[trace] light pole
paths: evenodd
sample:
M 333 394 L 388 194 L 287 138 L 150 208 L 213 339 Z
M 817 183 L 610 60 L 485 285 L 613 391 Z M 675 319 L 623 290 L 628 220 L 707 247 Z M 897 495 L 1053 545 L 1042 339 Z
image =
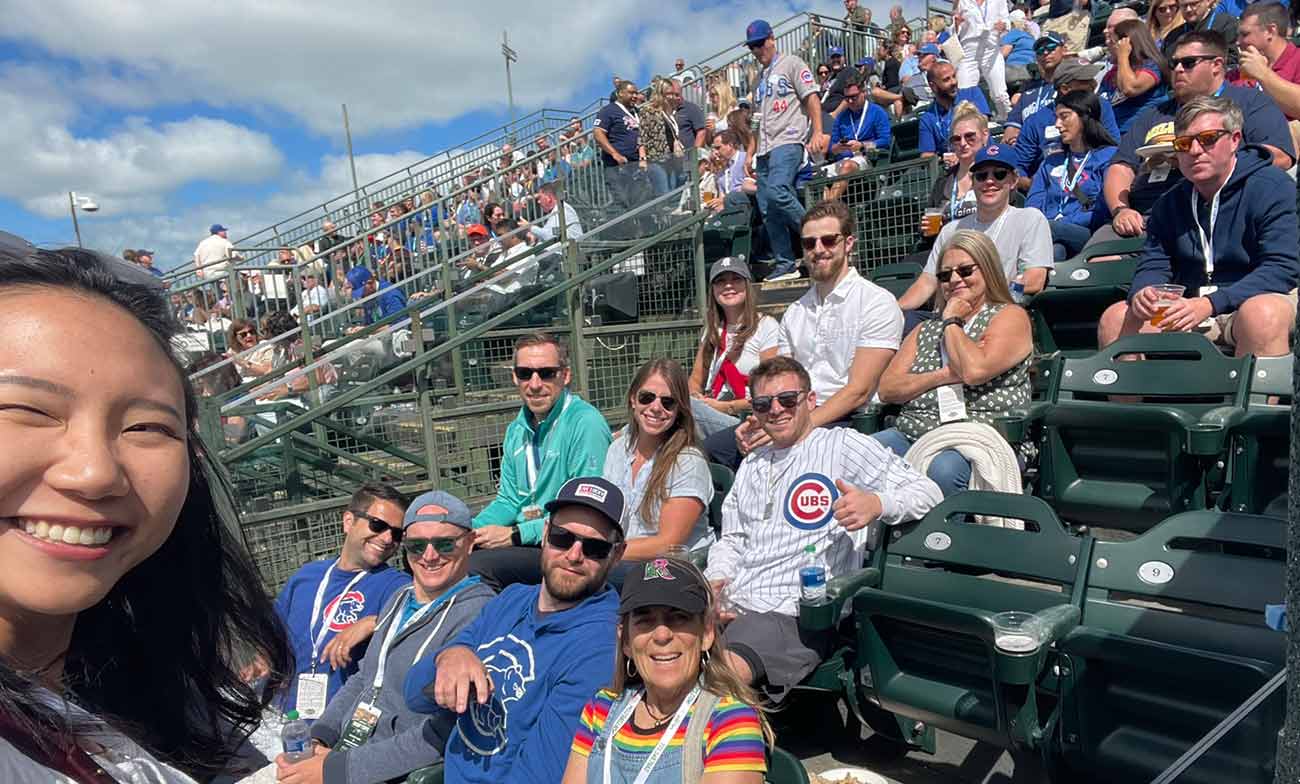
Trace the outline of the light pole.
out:
M 513 100 L 513 95 L 510 64 L 517 61 L 517 52 L 508 45 L 508 35 L 507 31 L 503 30 L 503 40 L 501 49 L 505 62 L 510 120 L 510 126 L 509 139 L 513 142 L 514 136 L 515 110 Z
M 93 199 L 84 196 L 78 197 L 75 192 L 69 191 L 69 201 L 71 214 L 78 247 L 83 247 L 82 239 L 80 233 L 77 213 L 78 205 L 84 212 L 94 212 L 98 210 L 99 206 Z

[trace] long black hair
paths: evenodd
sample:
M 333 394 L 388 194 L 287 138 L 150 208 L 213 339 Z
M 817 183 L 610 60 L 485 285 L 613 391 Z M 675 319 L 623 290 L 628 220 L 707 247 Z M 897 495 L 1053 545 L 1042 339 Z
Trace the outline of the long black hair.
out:
M 197 777 L 220 773 L 232 751 L 255 728 L 272 695 L 291 670 L 292 655 L 284 632 L 249 556 L 240 542 L 230 491 L 198 435 L 195 394 L 169 343 L 179 329 L 160 285 L 124 263 L 83 249 L 41 250 L 0 231 L 0 289 L 15 286 L 69 290 L 107 300 L 133 315 L 171 360 L 185 392 L 190 470 L 189 490 L 174 530 L 156 552 L 125 575 L 99 603 L 79 613 L 63 670 L 69 698 L 122 731 L 161 760 Z M 51 759 L 66 757 L 81 728 L 61 713 L 44 706 L 34 674 L 17 670 L 0 656 L 0 717 L 6 730 L 23 737 Z M 272 675 L 259 693 L 242 681 L 239 666 L 255 657 L 265 660 Z
M 1057 97 L 1055 106 L 1068 108 L 1077 114 L 1081 121 L 1083 138 L 1089 149 L 1095 149 L 1100 147 L 1115 146 L 1117 142 L 1105 127 L 1101 120 L 1101 102 L 1095 93 L 1085 90 L 1077 90 Z

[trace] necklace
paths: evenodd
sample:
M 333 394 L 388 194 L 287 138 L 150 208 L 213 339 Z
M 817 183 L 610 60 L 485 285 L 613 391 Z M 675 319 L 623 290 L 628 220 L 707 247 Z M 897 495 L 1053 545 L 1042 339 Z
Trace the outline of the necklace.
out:
M 632 723 L 637 730 L 648 733 L 662 730 L 673 718 L 673 714 L 669 714 L 661 718 L 655 715 L 654 710 L 646 703 L 642 701 L 641 705 L 652 723 L 649 727 L 642 727 L 636 723 L 634 714 Z

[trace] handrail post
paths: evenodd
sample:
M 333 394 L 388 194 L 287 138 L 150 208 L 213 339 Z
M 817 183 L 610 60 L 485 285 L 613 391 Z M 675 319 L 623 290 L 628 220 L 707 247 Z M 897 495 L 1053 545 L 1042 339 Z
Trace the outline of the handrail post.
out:
M 417 406 L 420 416 L 422 438 L 424 445 L 427 475 L 434 487 L 438 487 L 440 476 L 436 431 L 433 425 L 432 380 L 428 364 L 422 371 L 414 373 Z M 416 356 L 423 355 L 425 348 L 421 313 L 418 307 L 411 310 L 411 326 Z
M 466 390 L 464 381 L 463 358 L 463 352 L 459 346 L 451 351 L 453 383 L 458 401 L 465 403 Z M 454 288 L 452 267 L 450 254 L 447 261 L 443 263 L 441 273 L 444 298 L 451 298 Z M 449 302 L 445 308 L 447 323 L 447 341 L 455 338 L 458 332 L 457 315 L 455 302 Z
M 696 306 L 694 311 L 703 322 L 706 310 L 711 304 L 709 300 L 707 276 L 708 272 L 704 244 L 704 222 L 699 222 L 695 229 L 695 282 L 696 286 L 695 297 Z M 700 150 L 694 147 L 688 153 L 687 160 L 690 167 L 691 189 L 691 204 L 701 211 L 708 209 L 707 205 L 702 205 L 699 166 Z
M 1275 784 L 1290 784 L 1300 779 L 1300 672 L 1296 671 L 1300 663 L 1300 343 L 1297 343 L 1293 353 L 1297 360 L 1293 370 L 1293 394 L 1290 419 L 1290 447 L 1289 452 L 1287 562 L 1285 601 L 1286 605 L 1288 650 L 1286 658 L 1287 672 L 1285 724 L 1279 735 L 1274 780 Z
M 583 286 L 571 289 L 566 296 L 570 323 L 569 359 L 573 378 L 572 383 L 582 397 L 590 402 L 590 379 L 585 342 L 585 318 L 583 302 Z M 573 278 L 580 274 L 579 263 L 580 253 L 578 244 L 575 240 L 564 245 L 564 269 L 566 277 Z

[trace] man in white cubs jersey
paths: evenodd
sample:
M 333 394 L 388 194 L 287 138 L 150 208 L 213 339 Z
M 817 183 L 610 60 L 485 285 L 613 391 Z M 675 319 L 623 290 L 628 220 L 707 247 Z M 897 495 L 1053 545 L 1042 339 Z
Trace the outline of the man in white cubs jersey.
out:
M 759 424 L 771 438 L 771 444 L 756 449 L 743 461 L 722 509 L 722 538 L 710 548 L 706 573 L 716 591 L 725 590 L 737 613 L 724 630 L 730 663 L 747 682 L 764 685 L 775 700 L 814 669 L 823 657 L 814 641 L 801 640 L 797 620 L 800 591 L 799 569 L 805 565 L 805 548 L 811 544 L 825 561 L 830 579 L 862 565 L 868 525 L 877 520 L 888 525 L 919 518 L 943 499 L 937 485 L 867 436 L 848 428 L 815 428 L 811 419 L 817 403 L 808 372 L 795 359 L 779 356 L 760 364 L 750 375 L 751 403 Z

